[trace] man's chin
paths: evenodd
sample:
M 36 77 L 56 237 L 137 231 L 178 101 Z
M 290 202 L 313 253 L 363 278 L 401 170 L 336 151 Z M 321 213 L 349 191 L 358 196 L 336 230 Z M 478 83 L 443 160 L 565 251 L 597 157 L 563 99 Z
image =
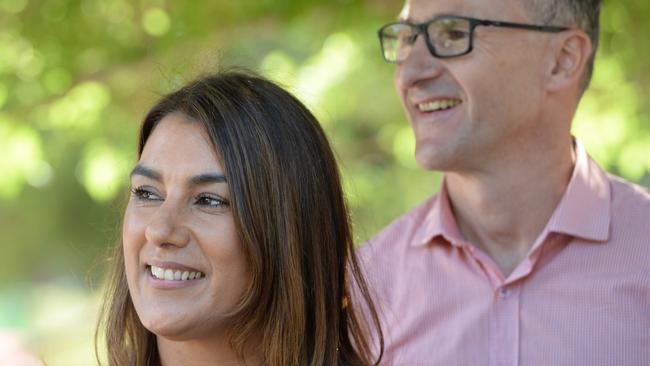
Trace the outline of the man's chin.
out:
M 416 148 L 415 158 L 418 165 L 423 169 L 429 171 L 445 171 L 454 170 L 455 160 L 453 154 L 447 153 L 442 149 L 431 146 L 425 146 Z

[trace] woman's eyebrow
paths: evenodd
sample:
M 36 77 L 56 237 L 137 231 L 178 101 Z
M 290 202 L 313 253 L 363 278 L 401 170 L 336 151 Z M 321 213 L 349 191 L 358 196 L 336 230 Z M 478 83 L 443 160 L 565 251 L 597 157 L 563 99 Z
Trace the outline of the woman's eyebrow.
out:
M 132 177 L 135 175 L 139 175 L 150 178 L 157 181 L 161 181 L 163 179 L 162 178 L 161 174 L 154 170 L 150 168 L 148 168 L 142 165 L 139 164 L 135 166 L 130 175 Z
M 226 178 L 224 174 L 220 173 L 211 173 L 204 173 L 191 177 L 189 180 L 190 185 L 202 185 L 216 183 L 222 183 L 226 182 Z M 162 181 L 162 174 L 152 169 L 142 165 L 138 163 L 132 171 L 130 175 L 132 177 L 135 175 L 139 175 L 158 181 Z
M 198 175 L 191 178 L 191 183 L 194 185 L 199 185 L 215 183 L 222 183 L 226 182 L 226 176 L 220 173 L 204 173 L 199 175 Z

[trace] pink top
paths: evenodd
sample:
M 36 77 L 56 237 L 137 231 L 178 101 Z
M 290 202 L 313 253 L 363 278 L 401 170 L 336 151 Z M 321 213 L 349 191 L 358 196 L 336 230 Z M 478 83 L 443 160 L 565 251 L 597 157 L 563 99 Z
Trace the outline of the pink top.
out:
M 485 253 L 466 242 L 460 233 L 451 211 L 444 183 L 438 194 L 395 221 L 358 251 L 381 314 L 387 346 L 383 365 L 428 366 L 478 365 L 501 366 L 615 366 L 650 365 L 650 192 L 605 173 L 590 158 L 580 144 L 576 143 L 577 160 L 569 186 L 545 228 L 526 257 L 507 278 Z

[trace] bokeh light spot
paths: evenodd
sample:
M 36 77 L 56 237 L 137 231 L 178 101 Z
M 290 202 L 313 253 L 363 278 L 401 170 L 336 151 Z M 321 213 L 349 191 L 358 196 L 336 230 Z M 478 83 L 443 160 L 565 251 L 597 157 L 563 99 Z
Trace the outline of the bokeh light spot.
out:
M 0 172 L 0 198 L 12 198 L 17 196 L 20 192 L 28 176 L 34 176 L 42 165 L 43 152 L 42 149 L 42 142 L 37 132 L 25 125 L 18 124 L 0 116 Z
M 90 143 L 84 152 L 84 156 L 80 166 L 79 179 L 89 194 L 95 201 L 102 202 L 106 202 L 114 198 L 117 194 L 126 175 L 126 171 L 124 163 L 126 161 L 116 149 L 104 141 L 99 140 Z
M 266 55 L 261 61 L 260 68 L 265 75 L 271 79 L 281 84 L 286 87 L 291 87 L 295 82 L 295 70 L 296 66 L 294 61 L 285 53 L 279 50 L 275 50 Z
M 602 56 L 598 61 L 591 88 L 584 96 L 580 104 L 573 123 L 573 134 L 582 141 L 595 160 L 606 169 L 611 169 L 621 161 L 619 157 L 624 150 L 624 146 L 636 140 L 634 133 L 640 124 L 639 117 L 639 101 L 638 92 L 633 85 L 626 79 L 623 67 L 620 60 L 612 57 Z M 619 166 L 621 174 L 628 179 L 633 179 L 641 174 L 637 168 Z M 632 152 L 628 151 L 626 156 L 632 156 Z
M 416 162 L 414 158 L 415 148 L 415 138 L 412 131 L 410 127 L 401 127 L 397 133 L 393 141 L 393 153 L 394 157 L 402 166 L 415 168 L 417 166 Z
M 629 144 L 627 144 L 623 147 L 622 152 L 619 156 L 617 163 L 618 163 L 618 168 L 625 177 L 634 181 L 637 181 L 644 177 L 645 173 L 650 172 L 650 154 L 648 151 L 648 146 L 650 146 L 650 138 L 646 138 L 646 139 Z
M 60 67 L 48 71 L 45 75 L 43 82 L 45 87 L 50 93 L 57 94 L 62 92 L 66 90 L 70 87 L 71 83 L 71 76 L 69 72 L 65 69 Z
M 1 0 L 0 4 L 0 8 L 6 12 L 9 13 L 13 14 L 17 14 L 23 11 L 26 7 L 29 1 L 25 0 Z
M 167 13 L 163 10 L 159 8 L 151 8 L 146 10 L 142 18 L 142 25 L 144 30 L 149 34 L 155 36 L 161 36 L 167 33 L 169 30 L 171 23 L 170 19 Z
M 353 39 L 347 33 L 337 33 L 330 36 L 326 39 L 322 48 L 316 55 L 312 56 L 308 62 L 299 70 L 295 88 L 295 92 L 298 97 L 306 103 L 310 108 L 315 109 L 321 104 L 323 95 L 330 89 L 345 80 L 349 73 L 359 66 L 360 59 L 359 55 L 361 51 Z
M 101 114 L 108 105 L 111 98 L 109 90 L 105 85 L 93 81 L 82 83 L 73 88 L 69 93 L 52 104 L 49 109 L 48 122 L 50 127 L 59 128 L 86 128 L 94 126 L 98 121 Z
M 53 174 L 53 170 L 51 166 L 46 162 L 41 160 L 34 160 L 29 169 L 25 173 L 25 178 L 27 183 L 34 187 L 38 188 L 43 187 L 49 184 L 52 178 Z
M 32 51 L 28 60 L 19 65 L 19 67 L 16 72 L 18 77 L 23 80 L 31 80 L 40 75 L 44 67 L 45 63 L 44 58 L 40 52 Z

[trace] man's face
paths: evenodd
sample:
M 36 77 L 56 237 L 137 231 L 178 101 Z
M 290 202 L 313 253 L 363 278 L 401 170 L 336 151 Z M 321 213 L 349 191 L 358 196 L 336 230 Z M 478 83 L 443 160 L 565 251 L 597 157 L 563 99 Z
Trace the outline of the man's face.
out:
M 480 26 L 475 29 L 473 50 L 469 54 L 449 59 L 436 59 L 429 53 L 422 35 L 418 37 L 407 59 L 396 66 L 395 83 L 406 113 L 412 125 L 416 140 L 416 160 L 424 169 L 450 171 L 476 171 L 509 156 L 535 135 L 534 129 L 541 106 L 545 68 L 542 57 L 547 47 L 549 36 L 544 33 L 513 29 Z M 441 15 L 457 15 L 485 19 L 527 23 L 535 23 L 518 0 L 407 0 L 399 20 L 420 23 Z

